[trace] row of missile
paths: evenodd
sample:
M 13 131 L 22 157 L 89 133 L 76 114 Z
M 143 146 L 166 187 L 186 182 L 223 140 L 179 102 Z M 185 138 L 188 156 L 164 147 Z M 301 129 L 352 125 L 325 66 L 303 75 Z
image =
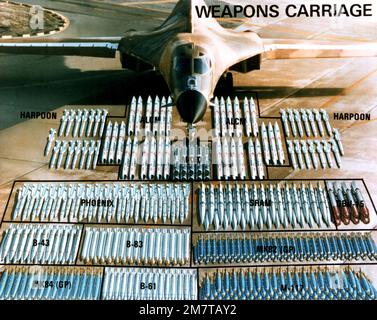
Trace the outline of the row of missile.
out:
M 209 180 L 211 176 L 210 155 L 210 151 L 208 143 L 202 142 L 198 139 L 191 139 L 187 138 L 182 141 L 175 143 L 173 147 L 172 158 L 172 174 L 171 176 L 173 180 L 192 180 Z
M 105 136 L 102 149 L 100 155 L 100 160 L 102 164 L 120 164 L 125 150 L 125 146 L 126 126 L 123 120 L 120 125 L 116 122 L 112 123 L 110 120 L 107 124 L 105 132 Z M 131 142 L 128 139 L 127 144 Z
M 229 138 L 225 137 L 223 138 L 218 138 L 213 142 L 215 146 L 216 174 L 218 179 L 222 180 L 223 179 L 227 180 L 232 179 L 234 180 L 239 179 L 243 180 L 246 179 L 246 172 L 244 160 L 244 153 L 242 139 L 241 137 L 231 137 Z
M 73 137 L 84 137 L 82 136 L 91 137 L 102 136 L 106 122 L 106 119 L 108 114 L 108 110 L 104 109 L 73 109 L 69 110 L 65 109 L 60 120 L 60 125 L 58 131 L 58 137 L 65 136 L 72 134 Z
M 256 108 L 253 98 L 244 98 L 242 108 L 242 113 L 241 115 L 240 102 L 236 96 L 232 104 L 230 97 L 226 97 L 226 101 L 222 96 L 220 100 L 215 96 L 213 107 L 214 133 L 215 137 L 229 137 L 231 136 L 242 137 L 242 121 L 244 123 L 245 133 L 247 137 L 256 136 L 258 135 L 258 128 Z M 240 120 L 244 118 L 244 121 Z
M 331 215 L 325 192 L 318 182 L 318 186 L 313 188 L 312 184 L 306 185 L 303 183 L 297 188 L 296 184 L 282 186 L 270 184 L 266 186 L 262 184 L 258 186 L 255 184 L 250 185 L 244 184 L 226 185 L 224 188 L 221 182 L 218 186 L 202 184 L 198 191 L 198 197 L 199 225 L 203 226 L 206 231 L 212 226 L 214 230 L 226 230 L 230 227 L 234 230 L 241 228 L 243 230 L 250 228 L 252 231 L 257 229 L 262 230 L 296 228 L 297 224 L 300 228 L 332 227 Z
M 276 121 L 273 126 L 269 121 L 267 125 L 267 130 L 264 121 L 261 126 L 261 140 L 263 152 L 264 160 L 267 165 L 271 164 L 276 165 L 283 165 L 285 161 L 285 157 L 283 148 L 279 126 Z M 251 147 L 249 141 L 249 148 L 252 148 L 252 144 Z M 258 149 L 257 144 L 254 149 Z M 252 150 L 248 153 L 252 152 Z
M 278 267 L 280 268 L 248 269 L 228 271 L 219 269 L 213 272 L 208 272 L 200 283 L 199 290 L 199 299 L 208 300 L 324 300 L 377 300 L 377 292 L 372 283 L 361 270 L 357 272 L 350 268 L 332 268 L 332 269 L 316 267 L 309 268 L 303 267 L 293 269 Z
M 80 258 L 84 263 L 105 264 L 121 264 L 166 265 L 184 265 L 188 263 L 190 256 L 190 231 L 188 228 L 184 229 L 170 228 L 172 229 L 154 228 L 93 228 L 87 227 L 85 231 L 83 246 L 80 254 Z
M 29 270 L 24 268 L 11 266 L 5 269 L 0 278 L 0 300 L 99 300 L 101 292 L 102 274 L 87 269 L 83 270 L 72 268 L 65 268 L 61 271 L 51 270 Z
M 106 268 L 104 281 L 102 298 L 105 300 L 193 300 L 197 298 L 197 274 L 196 270 L 190 269 L 184 269 L 130 268 Z
M 93 221 L 102 222 L 130 223 L 132 221 L 137 224 L 140 220 L 146 223 L 152 221 L 156 224 L 159 220 L 163 223 L 174 223 L 178 220 L 181 224 L 188 219 L 189 210 L 190 184 L 152 184 L 148 185 L 110 184 L 80 184 L 76 183 L 62 184 L 32 183 L 34 184 L 24 184 L 17 192 L 15 206 L 11 217 L 13 221 L 19 220 L 24 221 L 68 221 L 89 222 Z
M 100 153 L 101 141 L 99 140 L 73 140 L 69 141 L 61 140 L 56 140 L 53 148 L 52 153 L 49 164 L 49 169 L 58 169 L 62 168 L 66 169 L 75 169 L 75 168 L 88 170 L 96 168 L 98 159 Z
M 133 96 L 128 116 L 127 136 L 137 136 L 141 135 L 142 123 L 144 123 L 144 136 L 170 136 L 170 134 L 172 123 L 172 100 L 170 96 L 166 99 L 165 97 L 160 98 L 157 95 L 153 101 L 149 95 L 145 108 L 143 104 L 142 96 L 137 98 Z
M 140 179 L 145 180 L 145 179 L 152 180 L 162 180 L 160 179 L 166 180 L 170 178 L 171 145 L 170 136 L 158 136 L 146 136 L 142 148 L 142 154 L 140 172 Z M 134 165 L 135 153 L 137 150 L 138 144 L 134 141 L 138 138 L 135 137 L 133 144 L 132 153 L 130 153 L 130 173 Z M 121 171 L 124 177 L 126 171 L 125 167 L 125 163 L 127 163 L 126 152 L 125 155 L 125 162 L 123 162 L 123 168 Z M 130 174 L 128 178 L 133 178 Z
M 314 168 L 316 171 L 320 165 L 322 169 L 329 168 L 334 168 L 334 165 L 331 154 L 333 154 L 335 161 L 336 166 L 339 168 L 341 167 L 341 156 L 344 154 L 339 147 L 342 143 L 332 139 L 328 140 L 330 141 L 324 140 L 287 140 L 287 147 L 289 155 L 292 165 L 295 170 L 299 169 L 301 170 Z
M 334 221 L 336 225 L 344 224 L 347 225 L 352 221 L 353 224 L 357 224 L 361 221 L 362 223 L 367 224 L 370 222 L 370 218 L 369 211 L 364 200 L 364 198 L 361 191 L 354 180 L 349 184 L 343 181 L 340 185 L 338 182 L 326 182 L 326 185 L 332 210 Z
M 219 238 L 218 234 L 208 234 L 198 239 L 193 249 L 195 264 L 212 264 L 260 262 L 275 262 L 328 261 L 345 260 L 349 261 L 354 260 L 369 260 L 373 261 L 377 259 L 377 247 L 370 233 L 307 233 L 281 234 L 283 233 L 265 234 L 238 235 L 224 238 Z
M 281 109 L 280 111 L 284 129 L 286 137 L 290 137 L 290 131 L 293 137 L 302 137 L 306 134 L 307 137 L 317 137 L 319 136 L 324 137 L 327 132 L 327 136 L 332 136 L 332 130 L 327 111 L 323 109 L 318 110 L 316 109 Z
M 44 225 L 36 224 L 11 224 L 6 230 L 0 245 L 0 262 L 11 263 L 34 264 L 73 264 L 75 261 L 76 253 L 78 249 L 81 232 L 81 226 Z

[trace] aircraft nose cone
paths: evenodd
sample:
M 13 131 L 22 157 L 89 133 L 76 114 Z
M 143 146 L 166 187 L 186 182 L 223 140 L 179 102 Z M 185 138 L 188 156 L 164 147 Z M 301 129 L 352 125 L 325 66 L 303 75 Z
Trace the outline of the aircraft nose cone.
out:
M 194 90 L 187 90 L 182 93 L 179 97 L 177 101 L 177 108 L 180 115 L 183 120 L 188 123 L 195 123 L 202 119 L 206 110 L 207 105 L 207 101 L 204 95 L 198 91 Z

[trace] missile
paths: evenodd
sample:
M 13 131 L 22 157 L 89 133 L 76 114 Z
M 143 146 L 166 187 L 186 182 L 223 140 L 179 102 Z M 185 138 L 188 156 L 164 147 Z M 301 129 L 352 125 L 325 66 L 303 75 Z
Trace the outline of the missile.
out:
M 312 109 L 313 111 L 314 116 L 318 127 L 320 136 L 323 137 L 324 135 L 324 130 L 322 122 L 322 117 L 320 113 L 317 109 Z
M 291 140 L 287 140 L 287 148 L 294 170 L 298 169 L 298 167 L 295 152 L 294 148 L 293 143 Z
M 230 147 L 231 163 L 230 161 L 231 175 L 232 179 L 236 180 L 238 176 L 237 159 L 237 155 L 238 157 L 236 150 L 236 145 L 233 137 L 231 137 L 230 140 Z
M 108 155 L 109 157 L 110 142 L 112 138 L 113 125 L 111 121 L 109 121 L 106 128 L 105 140 L 104 143 L 101 158 L 101 162 L 103 163 L 107 163 L 109 158 Z
M 165 97 L 163 97 L 161 102 L 160 119 L 158 131 L 158 135 L 161 137 L 165 136 L 166 134 L 166 101 Z
M 274 165 L 277 165 L 278 161 L 278 155 L 275 138 L 274 130 L 271 122 L 269 122 L 268 125 L 268 130 L 269 146 L 270 148 L 272 161 Z M 276 121 L 275 124 L 277 124 Z
M 367 207 L 362 194 L 355 181 L 353 181 L 352 180 L 351 185 L 352 192 L 356 199 L 356 201 L 360 215 L 360 219 L 361 219 L 363 223 L 368 224 L 370 221 L 369 209 Z
M 123 154 L 121 170 L 120 174 L 120 178 L 123 179 L 129 179 L 130 161 L 131 156 L 132 144 L 131 137 L 128 137 L 126 141 L 125 148 L 125 150 Z
M 163 163 L 165 150 L 164 149 L 165 140 L 163 136 L 158 135 L 157 140 L 158 140 L 157 147 L 157 159 L 156 178 L 158 179 L 162 179 L 163 177 Z M 164 109 L 165 109 L 165 107 L 161 108 Z
M 153 112 L 152 130 L 152 134 L 155 135 L 158 133 L 158 127 L 160 115 L 160 100 L 158 96 L 155 97 Z
M 75 140 L 71 140 L 69 143 L 68 151 L 64 167 L 64 169 L 69 169 L 71 164 L 71 163 L 74 153 L 76 143 Z
M 280 109 L 281 118 L 283 125 L 284 131 L 287 138 L 290 137 L 290 133 L 288 121 L 288 117 L 286 112 L 285 109 Z
M 220 101 L 220 105 L 221 123 L 221 129 L 222 137 L 228 136 L 227 123 L 226 117 L 227 119 L 225 103 L 223 96 L 222 98 L 221 96 Z
M 227 137 L 223 137 L 222 146 L 223 170 L 224 177 L 226 180 L 230 178 L 230 165 L 229 148 L 228 139 Z
M 237 138 L 236 139 L 236 147 L 237 159 L 238 173 L 241 180 L 244 180 L 246 177 L 246 172 L 244 162 L 244 153 L 242 139 L 243 138 L 239 137 Z
M 108 158 L 108 163 L 114 163 L 116 154 L 116 150 L 118 139 L 119 130 L 119 126 L 118 122 L 115 122 L 113 126 L 113 128 L 111 136 L 109 151 Z M 105 142 L 106 144 L 106 139 Z
M 63 135 L 65 131 L 65 128 L 67 124 L 69 114 L 69 110 L 65 109 L 64 108 L 62 116 L 60 120 L 60 123 L 58 131 L 58 137 L 64 136 Z
M 86 137 L 92 136 L 91 135 L 91 133 L 93 125 L 95 120 L 96 112 L 94 109 L 91 109 L 89 115 L 88 119 L 88 123 L 86 131 Z
M 171 152 L 171 149 L 170 136 L 166 136 L 165 139 L 165 144 L 164 159 L 163 163 L 164 163 L 163 173 L 163 177 L 166 181 L 169 178 L 170 172 Z
M 350 223 L 351 217 L 350 213 L 347 207 L 347 206 L 344 205 L 346 202 L 343 195 L 342 189 L 339 183 L 338 182 L 334 182 L 333 184 L 336 195 L 338 200 L 341 205 L 340 212 L 341 210 L 341 219 L 344 224 L 347 225 Z
M 65 136 L 68 136 L 71 130 L 73 122 L 74 122 L 75 116 L 75 110 L 71 109 L 68 113 L 67 116 L 65 132 Z
M 296 127 L 294 114 L 292 109 L 287 109 L 288 117 L 289 122 L 292 130 L 292 133 L 293 137 L 297 137 L 297 129 Z
M 334 140 L 335 140 L 338 146 L 339 151 L 342 156 L 344 156 L 344 150 L 341 140 L 341 138 L 339 130 L 334 128 L 333 131 Z
M 124 143 L 126 131 L 126 126 L 124 122 L 122 121 L 120 126 L 118 138 L 117 139 L 117 143 L 115 155 L 115 162 L 116 164 L 120 164 L 123 156 L 124 150 Z
M 314 142 L 316 146 L 316 150 L 319 156 L 320 161 L 321 165 L 322 168 L 325 169 L 327 165 L 325 164 L 327 163 L 326 158 L 324 154 L 323 146 L 319 140 L 315 140 Z
M 84 139 L 83 145 L 81 151 L 81 156 L 79 166 L 79 170 L 84 169 L 84 165 L 87 154 L 89 150 L 89 141 L 85 140 Z
M 305 131 L 307 136 L 310 137 L 311 135 L 311 131 L 309 122 L 307 112 L 306 114 L 306 109 L 300 109 L 301 115 L 302 120 L 303 120 Z
M 93 137 L 97 136 L 98 131 L 100 126 L 102 111 L 104 110 L 100 109 L 98 109 L 96 110 L 94 126 L 92 135 Z
M 297 156 L 297 157 L 299 164 L 300 169 L 305 169 L 305 166 L 304 161 L 302 156 L 302 152 L 300 144 L 298 140 L 295 140 L 293 141 L 294 145 L 294 150 Z
M 247 97 L 245 97 L 243 101 L 243 112 L 245 119 L 245 133 L 247 137 L 250 137 L 252 133 L 251 119 L 249 105 Z
M 222 155 L 222 151 L 220 137 L 216 137 L 214 142 L 215 146 L 216 165 L 217 171 L 217 178 L 221 180 L 223 177 L 223 166 L 222 159 L 223 161 Z
M 92 159 L 94 154 L 96 145 L 96 141 L 91 139 L 88 151 L 88 155 L 86 161 L 85 169 L 88 170 L 91 168 Z
M 339 169 L 341 166 L 341 158 L 340 151 L 339 151 L 337 143 L 332 139 L 330 139 L 329 142 L 331 149 L 334 155 L 335 161 Z
M 167 112 L 166 129 L 166 136 L 169 136 L 169 138 L 171 133 L 172 119 L 172 111 L 173 109 L 172 104 L 172 100 L 170 96 L 169 96 L 167 100 L 167 104 L 169 105 L 167 108 Z
M 49 134 L 47 138 L 47 142 L 44 151 L 44 156 L 47 156 L 49 153 L 51 149 L 52 144 L 55 139 L 56 134 L 56 130 L 52 128 L 51 128 L 49 132 Z
M 95 151 L 94 152 L 93 163 L 92 168 L 93 166 L 93 170 L 96 169 L 97 164 L 99 155 L 100 153 L 101 144 L 101 140 L 97 140 L 96 143 Z
M 276 144 L 277 153 L 278 157 L 278 160 L 281 165 L 283 165 L 285 161 L 285 156 L 282 144 L 281 136 L 279 126 L 277 122 L 275 122 L 273 127 Z
M 141 164 L 140 177 L 143 181 L 144 180 L 146 179 L 148 170 L 149 152 L 149 135 L 146 135 L 144 142 L 143 141 L 142 157 L 141 161 L 143 162 Z
M 149 96 L 148 95 L 146 111 L 145 116 L 146 119 L 145 124 L 145 136 L 149 136 L 151 132 L 151 120 L 152 116 L 153 102 L 151 97 Z
M 108 111 L 107 109 L 103 109 L 103 111 L 101 117 L 101 121 L 99 133 L 99 137 L 102 137 L 104 130 L 106 122 L 106 118 L 107 118 Z
M 226 100 L 226 112 L 228 125 L 227 126 L 227 131 L 229 135 L 229 136 L 233 136 L 234 132 L 234 127 L 233 122 L 234 118 L 232 104 L 229 95 Z
M 137 162 L 138 156 L 138 152 L 139 144 L 137 136 L 135 136 L 133 140 L 132 147 L 131 157 L 130 161 L 129 178 L 129 179 L 133 180 L 135 178 L 136 174 Z
M 328 135 L 331 136 L 332 134 L 332 130 L 331 125 L 329 121 L 329 117 L 327 111 L 323 109 L 320 109 L 320 112 L 322 116 L 322 119 L 325 124 L 326 130 Z
M 233 105 L 234 111 L 234 115 L 235 119 L 241 119 L 240 109 L 239 105 L 239 101 L 237 97 L 235 97 L 234 100 Z M 240 123 L 237 123 L 235 126 L 235 133 L 236 137 L 241 137 L 242 135 L 242 128 Z
M 68 142 L 63 140 L 60 146 L 59 150 L 59 154 L 57 162 L 56 169 L 59 169 L 63 161 L 63 159 L 67 150 L 68 146 Z
M 261 135 L 263 151 L 265 163 L 268 165 L 270 163 L 271 157 L 269 148 L 269 144 L 267 135 L 267 131 L 264 122 L 263 122 L 261 126 Z
M 309 154 L 307 142 L 306 140 L 301 140 L 301 149 L 304 156 L 305 161 L 307 170 L 312 168 L 311 158 Z
M 264 168 L 263 164 L 261 148 L 259 140 L 257 139 L 255 143 L 256 162 L 258 177 L 260 179 L 264 179 Z
M 331 147 L 329 143 L 325 140 L 322 140 L 323 148 L 323 150 L 326 156 L 327 162 L 328 162 L 329 168 L 333 168 L 333 165 L 331 155 Z
M 154 180 L 156 176 L 156 164 L 157 156 L 156 158 L 157 146 L 156 138 L 153 134 L 153 136 L 151 136 L 151 140 L 149 154 L 148 176 L 148 177 L 150 180 Z
M 249 104 L 250 108 L 251 120 L 253 135 L 255 138 L 258 134 L 258 130 L 259 130 L 257 121 L 257 117 L 255 105 L 253 98 L 250 98 L 250 102 Z
M 140 96 L 136 102 L 136 97 L 133 97 L 131 101 L 130 112 L 129 110 L 128 119 L 127 134 L 130 136 L 134 134 L 135 132 L 136 120 L 135 122 L 136 114 L 136 107 L 138 110 L 140 106 L 142 109 L 142 100 Z
M 294 118 L 297 126 L 298 132 L 300 137 L 303 137 L 304 135 L 301 119 L 300 112 L 296 109 L 293 110 L 294 116 Z
M 59 153 L 61 142 L 60 140 L 56 140 L 55 143 L 52 153 L 51 159 L 50 160 L 49 167 L 50 169 L 54 169 L 57 158 Z
M 312 140 L 307 140 L 308 148 L 308 150 L 310 154 L 314 169 L 317 170 L 318 168 L 318 162 L 316 154 L 316 148 Z
M 341 184 L 343 192 L 346 196 L 347 202 L 351 210 L 351 219 L 354 224 L 358 224 L 360 220 L 359 213 L 355 202 L 353 196 L 351 188 L 347 186 L 345 182 L 342 182 Z
M 307 109 L 306 111 L 308 116 L 308 120 L 310 124 L 312 132 L 313 132 L 314 137 L 317 137 L 318 135 L 316 126 L 315 119 L 314 115 L 311 109 Z

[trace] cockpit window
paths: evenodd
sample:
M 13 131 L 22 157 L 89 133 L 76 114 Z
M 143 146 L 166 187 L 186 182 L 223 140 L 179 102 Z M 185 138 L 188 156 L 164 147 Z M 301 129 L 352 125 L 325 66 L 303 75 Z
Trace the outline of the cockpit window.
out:
M 194 58 L 194 73 L 203 74 L 204 74 L 209 70 L 209 66 L 207 60 L 204 58 Z
M 174 65 L 175 70 L 181 73 L 191 73 L 192 67 L 191 63 L 191 59 L 188 57 L 179 57 L 175 59 L 175 67 Z
M 193 58 L 185 56 L 180 56 L 175 58 L 174 63 L 174 68 L 177 72 L 189 74 L 193 73 L 198 74 L 204 74 L 208 72 L 210 68 L 209 62 L 207 58 L 204 57 L 206 56 L 202 56 L 198 58 Z

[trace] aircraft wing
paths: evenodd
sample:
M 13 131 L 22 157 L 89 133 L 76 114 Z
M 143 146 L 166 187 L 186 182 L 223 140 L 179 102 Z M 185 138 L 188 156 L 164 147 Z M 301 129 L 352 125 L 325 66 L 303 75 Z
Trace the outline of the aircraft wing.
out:
M 377 57 L 377 42 L 351 42 L 329 41 L 306 40 L 286 39 L 262 39 L 264 48 L 264 57 L 268 59 L 288 59 L 311 58 L 336 58 L 359 57 Z
M 0 39 L 0 53 L 11 54 L 25 54 L 48 55 L 55 55 L 101 57 L 111 58 L 115 57 L 116 50 L 118 49 L 118 44 L 121 38 L 119 37 L 105 37 L 101 38 L 73 38 L 75 39 L 67 38 L 40 38 L 8 39 Z

